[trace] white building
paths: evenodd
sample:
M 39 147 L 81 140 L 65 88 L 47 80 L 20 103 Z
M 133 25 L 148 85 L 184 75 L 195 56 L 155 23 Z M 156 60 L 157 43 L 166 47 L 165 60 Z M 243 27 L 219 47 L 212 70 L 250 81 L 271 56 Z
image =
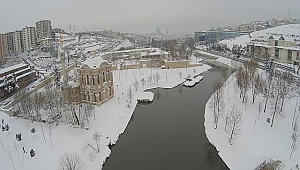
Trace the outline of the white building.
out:
M 47 38 L 51 38 L 52 36 L 51 31 L 52 33 L 51 21 L 49 20 L 40 20 L 42 21 L 37 21 L 36 24 L 36 35 L 37 41 L 38 43 L 42 41 L 43 39 Z
M 28 51 L 29 50 L 36 47 L 36 40 L 35 27 L 26 27 L 24 28 L 23 29 L 23 41 L 24 51 Z
M 13 33 L 13 40 L 14 44 L 13 42 L 14 49 L 14 53 L 19 53 L 23 52 L 23 40 L 22 31 L 20 30 L 16 31 Z
M 277 41 L 271 35 L 268 40 L 267 44 L 254 44 L 248 45 L 248 54 L 254 57 L 259 58 L 272 59 L 278 62 L 285 63 L 293 64 L 295 65 L 299 65 L 300 59 L 300 49 L 294 41 L 287 41 L 284 37 L 280 37 Z

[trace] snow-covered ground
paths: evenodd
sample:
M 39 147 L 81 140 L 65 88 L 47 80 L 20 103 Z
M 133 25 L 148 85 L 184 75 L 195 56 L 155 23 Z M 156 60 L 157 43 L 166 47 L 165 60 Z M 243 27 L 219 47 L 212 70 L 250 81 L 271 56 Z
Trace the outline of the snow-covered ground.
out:
M 208 139 L 216 148 L 219 152 L 219 154 L 228 167 L 233 170 L 247 170 L 255 168 L 264 161 L 270 159 L 283 161 L 283 169 L 296 169 L 296 165 L 300 163 L 300 152 L 299 148 L 294 152 L 291 158 L 290 157 L 292 138 L 291 140 L 292 132 L 292 123 L 294 111 L 297 106 L 297 97 L 294 97 L 290 100 L 286 102 L 284 113 L 284 117 L 277 116 L 273 127 L 270 127 L 270 123 L 267 122 L 267 118 L 270 118 L 271 108 L 269 108 L 265 114 L 262 110 L 259 114 L 259 103 L 264 104 L 263 97 L 260 96 L 256 99 L 254 104 L 250 101 L 251 97 L 251 92 L 248 92 L 249 99 L 247 105 L 243 104 L 235 87 L 236 86 L 234 74 L 232 75 L 224 85 L 224 99 L 225 109 L 224 109 L 218 124 L 218 128 L 214 130 L 214 121 L 212 108 L 209 106 L 209 102 L 207 103 L 205 111 L 205 128 Z M 225 115 L 231 110 L 233 105 L 243 113 L 242 120 L 241 131 L 235 138 L 231 146 L 229 142 L 230 134 L 225 131 Z M 218 61 L 231 65 L 227 58 L 219 57 Z M 295 113 L 299 115 L 298 108 Z
M 294 112 L 298 102 L 296 97 L 294 97 L 285 104 L 284 117 L 278 116 L 272 129 L 266 118 L 270 118 L 271 108 L 267 109 L 265 114 L 262 110 L 259 114 L 259 104 L 264 104 L 263 97 L 260 96 L 256 99 L 254 104 L 249 100 L 245 109 L 245 105 L 239 97 L 239 93 L 235 89 L 236 85 L 233 74 L 224 85 L 224 95 L 225 108 L 218 124 L 218 129 L 214 129 L 213 113 L 208 103 L 206 104 L 205 123 L 206 133 L 210 142 L 215 145 L 221 157 L 230 169 L 246 170 L 253 169 L 266 160 L 272 159 L 282 161 L 282 169 L 297 169 L 296 166 L 300 164 L 300 152 L 299 148 L 294 152 L 291 158 L 290 157 L 292 140 L 292 124 Z M 300 24 L 295 24 L 291 25 L 285 25 L 251 33 L 251 39 L 248 34 L 234 39 L 220 41 L 222 43 L 226 43 L 231 49 L 234 44 L 245 46 L 253 40 L 256 43 L 266 43 L 267 39 L 271 36 L 277 39 L 282 36 L 287 40 L 299 40 L 300 36 Z M 234 140 L 231 146 L 229 142 L 229 134 L 224 130 L 226 122 L 225 118 L 233 105 L 243 113 L 241 130 Z M 231 64 L 231 60 L 220 56 L 217 60 L 222 63 L 230 65 Z M 296 114 L 299 115 L 298 109 L 296 109 Z M 252 97 L 249 91 L 248 97 Z
M 19 118 L 10 117 L 0 110 L 0 120 L 3 119 L 4 123 L 9 125 L 9 131 L 0 131 L 0 169 L 11 170 L 15 169 L 28 170 L 37 169 L 50 170 L 57 169 L 60 157 L 66 152 L 71 153 L 77 153 L 82 160 L 86 169 L 101 169 L 102 165 L 110 154 L 109 143 L 115 144 L 120 134 L 124 132 L 137 103 L 138 94 L 146 89 L 158 87 L 171 88 L 185 81 L 185 77 L 194 76 L 210 69 L 209 65 L 199 66 L 199 67 L 176 69 L 146 68 L 130 70 L 117 70 L 113 72 L 114 81 L 115 95 L 112 99 L 105 103 L 95 109 L 95 114 L 90 119 L 88 129 L 79 129 L 67 124 L 50 125 L 43 123 L 33 122 Z M 95 142 L 93 138 L 94 133 L 98 131 L 101 136 L 99 144 L 100 148 L 100 153 L 96 154 L 90 147 L 83 149 L 88 143 L 95 147 Z M 127 107 L 127 92 L 130 85 L 133 92 L 133 100 L 129 107 Z M 22 138 L 21 142 L 16 140 L 16 133 L 22 133 Z M 30 149 L 34 149 L 36 153 L 35 157 L 30 157 L 29 152 Z M 137 92 L 132 83 L 137 80 L 139 84 Z M 157 72 L 160 76 L 157 82 L 154 78 Z M 146 81 L 144 85 L 140 82 L 143 77 Z M 34 127 L 36 131 L 33 135 L 30 130 Z M 22 151 L 24 146 L 25 153 Z M 151 83 L 147 80 L 151 79 Z

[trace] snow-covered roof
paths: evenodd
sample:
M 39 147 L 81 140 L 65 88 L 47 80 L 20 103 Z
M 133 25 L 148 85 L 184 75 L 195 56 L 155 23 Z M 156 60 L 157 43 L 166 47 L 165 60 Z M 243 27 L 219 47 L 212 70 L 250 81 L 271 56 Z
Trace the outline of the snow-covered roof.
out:
M 92 58 L 88 58 L 87 60 L 83 62 L 81 68 L 85 65 L 86 65 L 90 68 L 97 68 L 101 67 L 102 64 L 105 63 L 107 64 L 107 62 L 108 61 L 104 60 L 103 59 L 100 55 L 96 55 L 98 56 Z
M 0 70 L 0 74 L 2 74 L 16 69 L 22 67 L 29 65 L 27 64 L 22 63 L 20 64 L 14 65 Z
M 163 55 L 168 55 L 169 53 L 165 51 L 159 49 L 155 49 L 155 50 L 148 52 L 142 52 L 141 55 L 142 57 L 147 56 Z
M 263 44 L 254 44 L 255 46 L 268 48 L 272 48 L 272 47 L 276 48 L 289 50 L 298 51 L 300 50 L 300 48 L 295 47 L 291 47 L 279 46 L 271 46 Z

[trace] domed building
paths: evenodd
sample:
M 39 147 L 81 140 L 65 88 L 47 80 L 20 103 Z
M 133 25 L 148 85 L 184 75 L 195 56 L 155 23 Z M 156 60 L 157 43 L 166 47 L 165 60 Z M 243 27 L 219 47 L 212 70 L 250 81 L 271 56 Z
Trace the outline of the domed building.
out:
M 63 87 L 63 91 L 68 94 L 67 95 L 70 101 L 75 103 L 79 103 L 84 102 L 93 104 L 100 105 L 105 102 L 112 98 L 114 95 L 113 74 L 112 73 L 112 65 L 110 64 L 99 56 L 100 57 L 96 57 L 88 59 L 84 62 L 82 64 L 77 70 L 77 79 L 76 83 L 68 83 L 67 87 Z

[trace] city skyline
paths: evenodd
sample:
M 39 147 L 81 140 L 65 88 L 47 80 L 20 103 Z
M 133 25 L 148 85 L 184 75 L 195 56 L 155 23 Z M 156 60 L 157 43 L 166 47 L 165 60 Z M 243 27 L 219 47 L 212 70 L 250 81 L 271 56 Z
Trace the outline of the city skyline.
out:
M 14 0 L 1 2 L 0 13 L 0 22 L 6 24 L 1 24 L 0 31 L 2 33 L 19 30 L 27 26 L 34 26 L 36 21 L 47 19 L 52 21 L 53 28 L 61 28 L 69 32 L 69 24 L 75 25 L 76 31 L 81 31 L 103 29 L 111 29 L 122 32 L 143 33 L 154 33 L 156 27 L 160 28 L 160 33 L 167 33 L 167 29 L 170 34 L 179 32 L 184 33 L 192 33 L 199 30 L 205 30 L 213 27 L 217 27 L 227 25 L 233 25 L 258 20 L 262 21 L 277 18 L 281 19 L 290 17 L 293 18 L 299 18 L 300 12 L 296 7 L 300 5 L 300 1 L 296 0 L 281 1 L 277 0 L 265 2 L 256 0 L 243 2 L 236 0 L 223 1 L 217 0 L 208 1 L 200 0 L 201 1 L 191 0 L 186 1 L 180 0 L 175 0 L 171 2 L 154 0 L 148 3 L 141 1 L 134 0 L 120 1 L 116 0 L 110 1 L 98 1 L 92 0 L 75 2 L 70 0 L 60 0 L 47 1 L 29 0 L 24 3 Z

